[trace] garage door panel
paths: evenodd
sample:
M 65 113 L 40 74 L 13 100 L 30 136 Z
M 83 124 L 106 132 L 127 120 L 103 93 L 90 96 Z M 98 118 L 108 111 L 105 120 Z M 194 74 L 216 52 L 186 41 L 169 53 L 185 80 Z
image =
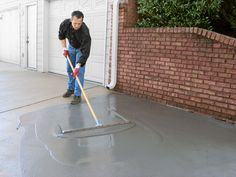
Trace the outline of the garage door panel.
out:
M 104 9 L 105 6 L 106 8 L 106 3 L 105 5 L 106 1 L 104 0 L 95 0 L 95 8 L 99 8 L 100 10 L 100 8 Z
M 105 36 L 104 32 L 91 32 L 91 34 L 90 34 L 93 41 L 98 40 L 104 40 L 104 39 L 106 35 Z
M 95 56 L 91 59 L 88 59 L 88 64 L 95 62 L 93 63 L 99 63 L 103 64 L 103 62 L 104 58 Z M 90 61 L 91 61 L 91 62 L 90 63 Z
M 102 48 L 100 47 L 104 45 L 104 41 L 102 40 L 96 40 L 94 41 L 93 42 L 93 46 L 92 44 L 91 52 L 92 56 L 104 56 L 104 47 Z
M 66 4 L 64 1 L 64 10 L 67 9 L 75 9 L 73 8 L 78 7 L 78 2 L 77 2 L 73 0 L 67 0 Z M 68 14 L 68 11 L 63 11 L 66 13 L 67 12 Z
M 58 35 L 59 27 L 58 29 L 54 29 L 54 31 L 49 31 L 49 34 L 50 38 L 55 40 L 56 38 L 58 42 L 59 38 L 58 40 Z M 59 26 L 59 25 L 58 24 L 58 26 Z
M 50 61 L 49 60 L 49 65 L 51 65 L 50 70 L 52 72 L 58 73 L 61 74 L 65 74 L 66 72 L 66 60 L 62 57 L 51 57 L 54 59 Z M 53 64 L 52 62 L 53 61 Z
M 92 0 L 81 0 L 80 2 L 81 8 L 83 8 L 85 10 L 90 10 L 92 5 Z
M 55 57 L 53 56 L 60 57 L 62 56 L 62 52 L 63 52 L 60 44 L 58 40 L 54 42 L 56 43 L 50 47 L 49 56 Z
M 97 30 L 95 31 L 104 32 L 105 24 L 106 26 L 105 16 L 102 14 L 97 14 L 96 18 L 93 18 L 93 28 Z
M 57 37 L 53 39 L 51 39 L 51 42 L 52 44 L 49 48 L 49 56 L 53 56 L 60 57 L 62 56 L 63 50 L 61 46 L 61 44 Z
M 18 18 L 19 20 L 19 14 L 18 9 L 12 9 L 6 11 L 0 12 L 2 16 L 2 18 L 0 21 L 0 27 L 1 25 L 0 32 L 0 37 L 1 41 L 0 46 L 1 51 L 0 52 L 0 60 L 11 63 L 18 64 L 20 63 L 19 50 L 19 23 Z M 5 34 L 11 34 L 10 36 Z
M 84 22 L 87 26 L 88 26 L 90 34 L 91 34 L 91 29 L 92 31 L 91 26 L 93 25 L 93 21 L 92 17 L 86 16 L 85 15 Z
M 54 22 L 50 22 L 49 25 L 51 27 L 53 27 L 57 26 L 58 28 L 50 28 L 50 31 L 49 31 L 51 35 L 53 33 L 54 36 L 50 36 L 53 37 L 55 36 L 56 33 L 58 36 L 58 32 L 59 28 L 60 24 L 63 20 L 64 19 L 57 19 L 55 20 L 52 21 Z
M 86 72 L 85 76 L 89 76 L 88 75 L 91 77 L 93 77 L 93 81 L 100 82 L 101 82 L 100 77 L 99 77 L 102 73 L 103 75 L 103 65 L 104 64 L 100 63 L 92 62 L 94 63 L 89 63 L 89 66 L 85 66 L 89 68 L 88 69 Z
M 50 1 L 50 5 L 49 3 L 50 7 L 49 14 L 50 18 L 54 17 L 58 17 L 58 15 L 62 13 L 62 9 L 63 5 L 61 2 L 62 1 Z
M 91 31 L 90 34 L 93 40 L 104 40 L 104 39 L 106 35 L 106 33 L 105 35 L 103 31 Z

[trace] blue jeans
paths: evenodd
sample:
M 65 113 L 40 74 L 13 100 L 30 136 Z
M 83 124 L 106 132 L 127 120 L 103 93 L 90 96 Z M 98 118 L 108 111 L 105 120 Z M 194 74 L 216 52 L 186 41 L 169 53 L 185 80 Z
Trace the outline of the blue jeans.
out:
M 78 84 L 76 80 L 73 76 L 73 72 L 67 60 L 67 65 L 68 81 L 68 89 L 70 90 L 74 90 L 74 95 L 77 96 L 81 96 L 81 89 L 80 89 Z M 68 49 L 69 53 L 71 62 L 74 68 L 78 61 L 82 53 L 81 53 L 80 49 L 73 48 L 70 44 L 68 47 Z M 80 69 L 78 76 L 80 81 L 83 87 L 84 83 L 85 66 L 85 64 L 82 68 L 81 66 Z

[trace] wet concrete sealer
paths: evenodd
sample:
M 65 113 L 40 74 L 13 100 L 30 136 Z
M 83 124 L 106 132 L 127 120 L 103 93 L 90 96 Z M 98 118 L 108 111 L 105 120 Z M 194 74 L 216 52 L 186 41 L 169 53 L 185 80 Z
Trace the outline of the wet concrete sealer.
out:
M 60 104 L 23 115 L 20 119 L 25 132 L 22 138 L 20 148 L 20 161 L 22 176 L 27 177 L 135 177 L 207 177 L 211 176 L 218 177 L 236 177 L 236 127 L 199 114 L 196 114 L 144 100 L 117 93 L 112 93 L 107 95 L 98 97 L 91 99 L 91 103 L 99 119 L 105 122 L 115 122 L 114 115 L 119 115 L 124 117 L 129 120 L 134 121 L 136 125 L 132 128 L 112 134 L 86 138 L 59 138 L 55 136 L 55 128 L 57 124 L 63 125 L 64 128 L 80 128 L 93 126 L 94 122 L 87 106 L 84 101 L 79 105 L 73 106 L 69 104 Z

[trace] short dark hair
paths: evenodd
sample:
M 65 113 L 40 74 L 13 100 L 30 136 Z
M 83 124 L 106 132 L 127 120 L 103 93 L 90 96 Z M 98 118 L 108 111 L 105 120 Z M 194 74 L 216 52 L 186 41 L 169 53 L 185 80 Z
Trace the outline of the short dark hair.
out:
M 71 17 L 75 17 L 74 16 L 78 18 L 82 18 L 80 17 L 84 18 L 84 16 L 82 12 L 80 11 L 73 11 L 71 15 Z

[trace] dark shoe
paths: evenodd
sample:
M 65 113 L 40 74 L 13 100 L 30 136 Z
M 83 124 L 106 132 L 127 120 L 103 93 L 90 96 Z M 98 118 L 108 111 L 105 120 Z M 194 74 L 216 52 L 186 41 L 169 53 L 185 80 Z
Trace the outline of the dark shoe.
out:
M 72 105 L 75 105 L 80 103 L 81 101 L 81 97 L 79 96 L 74 96 L 73 100 L 71 102 Z
M 63 95 L 64 98 L 70 97 L 74 92 L 74 90 L 70 90 L 68 89 Z

